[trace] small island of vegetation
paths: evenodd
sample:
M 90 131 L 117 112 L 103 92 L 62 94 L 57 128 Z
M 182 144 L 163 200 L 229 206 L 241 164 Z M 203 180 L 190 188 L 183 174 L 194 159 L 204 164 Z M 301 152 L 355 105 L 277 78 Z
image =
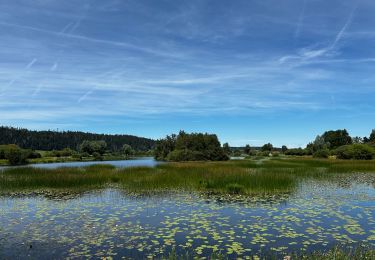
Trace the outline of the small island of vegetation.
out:
M 224 161 L 229 159 L 228 155 L 229 151 L 222 147 L 216 135 L 214 134 L 193 133 L 189 134 L 181 130 L 178 135 L 173 134 L 167 137 L 156 142 L 155 153 L 155 157 L 157 160 L 170 161 Z

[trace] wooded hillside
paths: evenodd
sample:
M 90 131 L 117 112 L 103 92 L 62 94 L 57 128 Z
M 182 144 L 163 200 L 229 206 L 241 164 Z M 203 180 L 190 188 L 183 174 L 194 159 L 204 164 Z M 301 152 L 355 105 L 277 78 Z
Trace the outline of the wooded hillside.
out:
M 79 146 L 84 140 L 88 140 L 92 141 L 97 140 L 102 140 L 106 142 L 109 150 L 113 151 L 117 151 L 121 150 L 124 144 L 128 144 L 135 150 L 145 151 L 153 148 L 155 144 L 155 140 L 129 135 L 120 135 L 98 134 L 73 131 L 50 131 L 52 130 L 44 131 L 36 131 L 12 127 L 0 126 L 0 144 L 15 144 L 25 149 L 42 150 L 60 150 L 66 148 L 77 150 Z

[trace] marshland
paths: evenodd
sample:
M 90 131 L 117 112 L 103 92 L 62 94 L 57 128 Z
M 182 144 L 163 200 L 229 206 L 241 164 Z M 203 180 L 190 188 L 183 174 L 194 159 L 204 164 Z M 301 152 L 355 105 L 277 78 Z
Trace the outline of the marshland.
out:
M 194 258 L 231 259 L 237 258 L 264 259 L 285 257 L 313 259 L 331 259 L 336 256 L 340 259 L 370 259 L 374 258 L 375 234 L 375 161 L 345 160 L 282 156 L 276 157 L 256 157 L 218 162 L 171 162 L 145 166 L 119 167 L 105 163 L 79 167 L 64 167 L 52 168 L 23 166 L 2 169 L 0 176 L 0 218 L 2 225 L 0 232 L 0 255 L 10 258 L 15 257 L 56 257 L 60 258 L 113 257 L 168 259 Z M 154 160 L 148 157 L 145 162 Z

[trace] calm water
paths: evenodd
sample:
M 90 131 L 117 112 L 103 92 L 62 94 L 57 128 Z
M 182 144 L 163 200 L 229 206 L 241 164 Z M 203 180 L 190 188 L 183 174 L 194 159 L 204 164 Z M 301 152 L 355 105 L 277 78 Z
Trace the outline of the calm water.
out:
M 76 162 L 72 162 L 50 163 L 30 164 L 23 166 L 12 166 L 14 167 L 28 167 L 47 168 L 52 169 L 62 167 L 80 167 L 98 164 L 109 164 L 113 165 L 117 167 L 129 167 L 144 166 L 151 167 L 155 166 L 161 162 L 159 162 L 155 161 L 152 157 L 142 157 L 138 158 L 129 160 L 103 161 L 96 161 Z M 5 167 L 0 167 L 0 171 L 2 169 L 10 168 L 11 166 L 3 166 Z
M 280 256 L 295 251 L 326 250 L 337 244 L 356 245 L 360 242 L 375 249 L 375 198 L 374 175 L 363 175 L 360 179 L 346 176 L 334 181 L 304 181 L 294 194 L 269 197 L 254 197 L 244 201 L 228 201 L 223 198 L 185 193 L 135 197 L 116 189 L 111 189 L 81 194 L 69 198 L 51 199 L 44 197 L 0 197 L 0 258 L 42 258 L 103 256 L 141 258 L 166 255 L 174 248 L 180 253 L 189 250 L 198 255 L 207 256 L 218 251 L 229 254 L 231 258 L 255 255 L 275 254 Z

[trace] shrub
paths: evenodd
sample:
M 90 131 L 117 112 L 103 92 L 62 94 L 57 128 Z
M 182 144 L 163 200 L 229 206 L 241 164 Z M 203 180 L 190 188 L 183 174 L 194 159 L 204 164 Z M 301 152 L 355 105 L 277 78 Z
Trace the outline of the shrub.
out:
M 206 159 L 205 155 L 201 152 L 188 150 L 174 150 L 168 154 L 167 159 L 169 161 L 202 161 L 206 160 Z
M 102 155 L 105 153 L 107 146 L 106 142 L 101 140 L 102 141 L 91 141 L 85 140 L 80 146 L 80 150 L 81 152 L 85 152 L 91 155 L 93 155 L 94 152 L 98 153 Z
M 339 147 L 336 151 L 337 158 L 342 159 L 349 159 L 366 160 L 370 160 L 374 158 L 375 154 L 375 149 L 372 147 L 368 145 L 364 144 L 354 144 L 352 145 L 347 145 Z
M 82 160 L 82 155 L 78 153 L 74 153 L 72 156 L 72 158 L 76 159 L 77 160 Z
M 90 154 L 86 152 L 82 152 L 81 155 L 81 157 L 90 157 Z
M 18 165 L 25 164 L 28 155 L 27 151 L 23 150 L 18 147 L 12 147 L 5 151 L 5 158 L 8 159 L 9 163 L 12 165 Z
M 60 151 L 60 155 L 64 157 L 73 156 L 71 155 L 75 152 L 69 148 L 64 148 L 64 149 Z
M 27 158 L 30 159 L 34 159 L 43 157 L 41 155 L 41 154 L 35 151 L 28 151 L 28 153 Z
M 104 160 L 103 159 L 103 158 L 101 154 L 97 152 L 94 152 L 93 155 L 94 159 L 98 161 Z
M 272 153 L 269 151 L 263 151 L 259 152 L 255 155 L 259 156 L 263 156 L 267 157 Z
M 301 148 L 292 148 L 294 149 L 290 149 L 285 152 L 286 155 L 290 155 L 301 156 L 307 155 L 307 151 Z
M 122 148 L 122 151 L 125 156 L 130 156 L 135 154 L 135 152 L 131 146 L 127 144 L 124 144 Z
M 328 158 L 330 154 L 330 151 L 326 148 L 324 149 L 323 149 L 316 151 L 313 155 L 314 158 Z

